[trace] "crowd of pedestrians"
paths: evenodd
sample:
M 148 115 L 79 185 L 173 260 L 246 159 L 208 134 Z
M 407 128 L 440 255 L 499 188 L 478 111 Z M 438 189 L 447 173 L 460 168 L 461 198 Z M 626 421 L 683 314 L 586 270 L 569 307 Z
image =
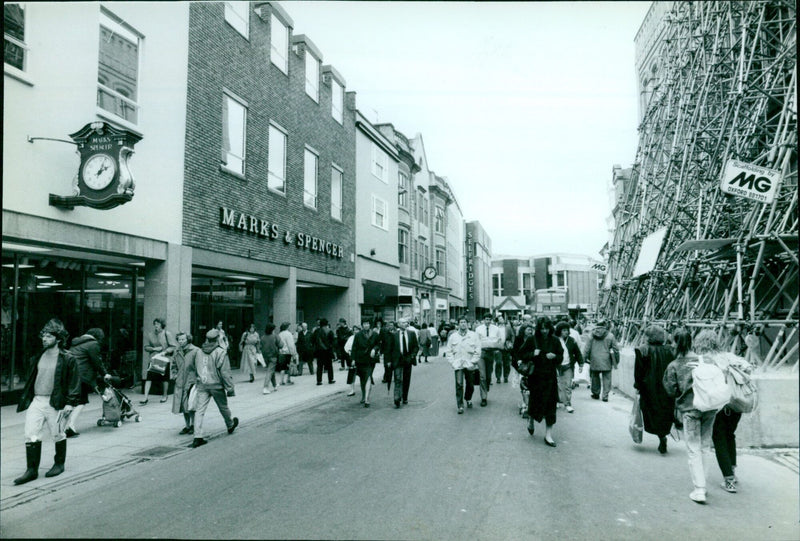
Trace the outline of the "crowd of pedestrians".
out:
M 591 399 L 608 401 L 613 372 L 620 360 L 619 345 L 608 322 L 600 320 L 585 334 L 573 318 L 524 317 L 513 322 L 487 314 L 471 324 L 466 317 L 441 323 L 438 328 L 401 319 L 397 321 L 365 320 L 352 328 L 341 318 L 333 331 L 326 319 L 319 319 L 311 330 L 304 321 L 293 334 L 289 323 L 267 324 L 262 335 L 252 323 L 238 341 L 243 382 L 254 382 L 259 364 L 264 367 L 263 395 L 274 393 L 282 386 L 293 385 L 292 377 L 302 376 L 305 365 L 318 384 L 335 384 L 334 367 L 347 372 L 348 396 L 355 396 L 358 379 L 362 406 L 369 409 L 375 365 L 383 361 L 385 385 L 394 386 L 393 403 L 397 410 L 408 403 L 413 367 L 431 357 L 442 357 L 454 370 L 456 409 L 460 416 L 473 407 L 472 396 L 478 386 L 481 407 L 488 406 L 491 386 L 517 380 L 525 401 L 521 410 L 530 436 L 536 433 L 536 423 L 545 423 L 544 443 L 557 448 L 554 432 L 559 405 L 569 414 L 576 412 L 571 400 L 576 378 L 589 365 Z M 723 367 L 733 362 L 747 371 L 743 358 L 723 352 L 714 331 L 702 331 L 694 340 L 689 330 L 681 326 L 671 336 L 661 327 L 652 324 L 641 334 L 641 344 L 635 348 L 634 386 L 639 396 L 644 431 L 658 437 L 658 452 L 667 454 L 667 436 L 680 429 L 687 451 L 693 488 L 689 498 L 701 503 L 706 501 L 706 476 L 703 458 L 709 452 L 712 440 L 726 491 L 737 492 L 735 431 L 742 414 L 726 406 L 720 411 L 699 411 L 693 405 L 692 372 L 700 355 Z M 76 422 L 91 392 L 114 380 L 100 353 L 105 334 L 95 327 L 70 341 L 63 324 L 54 318 L 41 329 L 42 353 L 31 360 L 18 411 L 25 411 L 26 472 L 13 482 L 20 485 L 37 478 L 45 427 L 55 442 L 54 465 L 45 475 L 51 477 L 64 472 L 67 439 L 79 436 Z M 193 434 L 192 448 L 206 444 L 204 421 L 209 403 L 214 400 L 230 435 L 239 425 L 227 402 L 235 393 L 229 353 L 231 345 L 221 321 L 204 335 L 204 342 L 198 347 L 189 332 L 168 332 L 166 320 L 156 317 L 143 343 L 148 362 L 142 405 L 147 405 L 153 381 L 162 384 L 162 403 L 167 400 L 170 381 L 175 383 L 171 411 L 184 419 L 179 435 Z

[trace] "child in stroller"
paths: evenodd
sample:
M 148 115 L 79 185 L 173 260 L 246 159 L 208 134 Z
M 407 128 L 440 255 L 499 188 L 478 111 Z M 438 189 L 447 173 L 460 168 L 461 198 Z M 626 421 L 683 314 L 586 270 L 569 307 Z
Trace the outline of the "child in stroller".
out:
M 103 426 L 109 424 L 117 427 L 121 427 L 124 419 L 134 417 L 135 422 L 140 422 L 141 418 L 137 411 L 133 407 L 131 400 L 115 386 L 121 385 L 121 381 L 119 377 L 113 376 L 109 376 L 105 378 L 106 389 L 101 392 L 98 388 L 97 393 L 102 395 L 103 407 L 103 417 L 97 420 L 97 426 Z

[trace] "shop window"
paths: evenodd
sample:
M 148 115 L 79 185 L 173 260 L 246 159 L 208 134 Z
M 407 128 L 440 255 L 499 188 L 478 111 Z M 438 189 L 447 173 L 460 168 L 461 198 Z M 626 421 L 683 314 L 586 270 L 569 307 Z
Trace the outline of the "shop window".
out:
M 315 209 L 317 208 L 317 185 L 318 159 L 317 155 L 309 149 L 305 149 L 304 160 L 304 204 L 308 207 Z
M 4 253 L 2 260 L 2 334 L 0 341 L 0 391 L 4 392 L 20 388 L 25 383 L 26 361 L 41 351 L 39 331 L 50 318 L 58 318 L 63 322 L 71 338 L 84 334 L 88 329 L 96 327 L 103 331 L 105 338 L 101 343 L 102 353 L 111 370 L 131 384 L 134 372 L 141 376 L 140 340 L 135 341 L 141 329 L 144 298 L 144 280 L 133 267 L 108 265 L 85 261 L 20 254 Z M 18 286 L 15 292 L 15 264 Z
M 271 43 L 270 59 L 272 63 L 278 67 L 283 73 L 288 74 L 289 29 L 272 13 L 270 28 L 271 35 L 270 39 Z
M 249 2 L 245 1 L 225 1 L 224 13 L 225 21 L 240 33 L 244 38 L 249 38 Z
M 332 117 L 341 124 L 343 124 L 344 94 L 343 86 L 333 79 L 331 84 L 332 92 L 331 96 L 332 104 Z
M 285 194 L 286 165 L 286 135 L 283 131 L 270 124 L 268 132 L 269 141 L 268 170 L 268 187 L 273 190 Z
M 9 66 L 21 71 L 26 71 L 27 52 L 28 50 L 25 40 L 25 4 L 17 3 L 4 3 L 4 62 L 6 66 Z
M 319 102 L 319 60 L 306 48 L 305 55 L 305 88 L 306 94 L 312 98 L 315 102 Z
M 97 106 L 103 110 L 132 124 L 137 124 L 139 111 L 138 98 L 138 82 L 140 38 L 132 29 L 117 22 L 103 11 L 100 21 Z
M 334 166 L 331 169 L 331 217 L 341 221 L 342 217 L 342 193 L 343 187 L 342 188 L 343 172 Z
M 388 210 L 386 201 L 374 195 L 372 197 L 372 225 L 388 231 L 388 217 L 387 212 Z
M 245 149 L 247 109 L 245 104 L 226 92 L 223 96 L 223 146 L 222 159 L 224 168 L 234 173 L 241 175 L 245 175 Z

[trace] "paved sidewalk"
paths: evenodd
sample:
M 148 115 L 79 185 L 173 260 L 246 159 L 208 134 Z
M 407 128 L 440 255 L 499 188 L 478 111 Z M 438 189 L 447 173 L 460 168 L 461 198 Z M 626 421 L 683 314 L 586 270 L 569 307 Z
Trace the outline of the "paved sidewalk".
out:
M 102 416 L 102 398 L 93 393 L 78 422 L 78 437 L 68 439 L 65 473 L 48 479 L 43 475 L 53 465 L 54 445 L 49 436 L 45 436 L 38 479 L 17 487 L 12 482 L 25 471 L 26 463 L 24 439 L 25 412 L 17 413 L 15 404 L 0 409 L 0 509 L 21 503 L 44 493 L 97 476 L 125 465 L 155 458 L 161 458 L 182 451 L 192 442 L 193 436 L 177 434 L 184 426 L 183 414 L 172 414 L 172 394 L 165 403 L 160 403 L 161 393 L 150 393 L 148 405 L 140 406 L 139 402 L 144 396 L 137 390 L 123 390 L 141 417 L 141 422 L 135 422 L 134 418 L 126 419 L 121 427 L 97 426 L 97 422 Z M 239 428 L 255 424 L 272 416 L 289 414 L 294 410 L 312 406 L 340 394 L 343 400 L 350 387 L 346 382 L 346 371 L 340 371 L 337 363 L 334 367 L 335 384 L 327 384 L 327 376 L 323 373 L 323 385 L 317 387 L 315 378 L 304 371 L 304 375 L 292 378 L 295 385 L 279 386 L 279 391 L 266 395 L 262 395 L 264 370 L 259 366 L 256 381 L 251 383 L 237 370 L 233 371 L 236 395 L 228 399 L 233 416 L 239 417 Z M 206 413 L 204 427 L 209 445 L 214 445 L 213 439 L 227 433 L 224 422 L 212 399 Z M 385 398 L 386 387 L 380 384 L 384 368 L 378 363 L 373 376 L 376 383 L 372 395 L 372 401 Z M 346 400 L 359 400 L 360 392 L 357 379 L 355 396 Z

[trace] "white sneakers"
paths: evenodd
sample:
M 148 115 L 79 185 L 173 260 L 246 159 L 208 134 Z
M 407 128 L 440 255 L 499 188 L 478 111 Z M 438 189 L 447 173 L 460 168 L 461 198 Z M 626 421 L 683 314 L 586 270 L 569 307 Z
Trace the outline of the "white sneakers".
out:
M 568 413 L 572 413 L 574 412 L 574 408 L 571 406 L 566 406 L 566 410 Z
M 270 392 L 266 387 L 265 387 L 264 389 L 263 387 L 262 394 L 266 395 L 271 393 Z
M 689 498 L 698 503 L 706 503 L 706 490 L 702 488 L 696 488 L 690 493 Z

